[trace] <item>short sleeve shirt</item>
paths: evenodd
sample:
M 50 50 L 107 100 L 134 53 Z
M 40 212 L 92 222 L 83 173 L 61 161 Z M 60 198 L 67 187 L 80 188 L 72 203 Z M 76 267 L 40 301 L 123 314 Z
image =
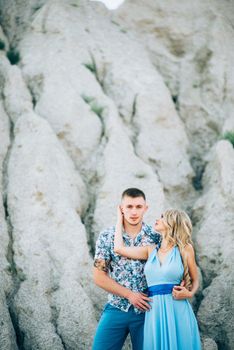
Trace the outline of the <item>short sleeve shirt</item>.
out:
M 115 225 L 101 232 L 96 243 L 95 259 L 105 260 L 108 264 L 109 268 L 108 273 L 110 277 L 123 286 L 135 292 L 143 292 L 147 290 L 147 285 L 144 273 L 144 268 L 146 261 L 140 260 L 134 260 L 121 256 L 114 252 L 114 241 Z M 133 239 L 126 233 L 123 234 L 124 244 L 127 246 L 143 246 L 155 244 L 158 249 L 160 247 L 161 239 L 161 235 L 155 232 L 152 227 L 144 223 L 143 222 L 142 228 L 138 235 Z M 113 294 L 108 294 L 108 302 L 112 305 L 126 312 L 128 311 L 131 305 L 127 299 Z M 141 313 L 140 309 L 134 308 L 137 313 Z

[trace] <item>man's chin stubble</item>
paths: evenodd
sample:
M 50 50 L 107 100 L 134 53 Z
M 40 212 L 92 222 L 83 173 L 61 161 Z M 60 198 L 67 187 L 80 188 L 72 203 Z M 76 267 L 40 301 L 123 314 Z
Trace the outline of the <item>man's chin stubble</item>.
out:
M 128 222 L 129 225 L 134 226 L 138 226 L 141 222 L 136 223 L 132 223 Z

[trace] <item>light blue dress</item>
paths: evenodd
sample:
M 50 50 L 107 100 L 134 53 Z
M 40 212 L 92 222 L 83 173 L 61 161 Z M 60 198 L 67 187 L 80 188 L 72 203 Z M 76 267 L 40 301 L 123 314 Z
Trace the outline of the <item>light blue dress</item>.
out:
M 199 332 L 197 322 L 191 306 L 187 299 L 181 300 L 174 300 L 171 293 L 170 294 L 160 295 L 155 295 L 150 297 L 153 301 L 151 304 L 151 310 L 145 314 L 144 335 L 144 350 L 200 350 L 201 348 Z M 149 258 L 145 266 L 145 273 L 148 286 L 150 287 L 154 285 L 169 284 L 179 285 L 183 277 L 184 268 L 178 247 L 174 247 L 168 254 L 162 264 L 162 266 L 157 255 L 157 250 L 154 249 Z

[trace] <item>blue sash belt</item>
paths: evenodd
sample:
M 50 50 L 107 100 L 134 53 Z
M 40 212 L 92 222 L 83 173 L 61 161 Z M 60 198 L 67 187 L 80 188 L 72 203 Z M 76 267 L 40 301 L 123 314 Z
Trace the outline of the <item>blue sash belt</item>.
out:
M 150 297 L 156 295 L 160 295 L 171 294 L 174 286 L 176 285 L 174 284 L 162 284 L 158 285 L 154 285 L 150 287 L 148 287 L 148 296 Z

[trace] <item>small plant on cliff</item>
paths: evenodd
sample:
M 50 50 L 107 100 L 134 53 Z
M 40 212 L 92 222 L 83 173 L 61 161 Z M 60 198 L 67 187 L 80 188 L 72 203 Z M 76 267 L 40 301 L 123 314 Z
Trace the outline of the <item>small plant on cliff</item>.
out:
M 92 63 L 86 63 L 83 65 L 93 73 L 96 74 L 96 66 Z
M 71 6 L 74 7 L 79 7 L 79 1 L 75 1 L 71 3 Z
M 96 62 L 94 57 L 92 53 L 90 53 L 90 62 L 84 63 L 83 64 L 86 68 L 90 70 L 95 76 L 97 81 L 98 81 L 101 86 L 102 86 L 102 83 L 98 74 L 98 70 Z
M 92 104 L 91 102 L 91 110 L 97 115 L 101 118 L 102 118 L 102 114 L 104 109 L 104 107 L 100 106 L 95 100 Z
M 95 74 L 96 77 L 97 75 L 97 68 L 95 60 L 93 56 L 91 54 L 91 62 L 88 63 L 84 63 L 84 66 L 88 69 L 94 74 Z
M 96 100 L 95 97 L 89 96 L 82 94 L 81 96 L 86 103 L 90 106 L 92 111 L 99 117 L 102 118 L 102 114 L 104 109 L 104 107 L 100 106 Z
M 222 139 L 228 140 L 233 146 L 234 148 L 234 131 L 227 131 L 227 133 L 226 131 L 222 137 Z
M 4 50 L 5 49 L 5 45 L 4 41 L 0 39 L 0 50 Z
M 16 65 L 20 60 L 20 57 L 19 52 L 12 48 L 7 52 L 7 56 L 9 60 L 12 65 Z
M 86 103 L 90 105 L 91 103 L 95 98 L 91 96 L 89 96 L 82 94 L 82 96 L 81 96 Z

